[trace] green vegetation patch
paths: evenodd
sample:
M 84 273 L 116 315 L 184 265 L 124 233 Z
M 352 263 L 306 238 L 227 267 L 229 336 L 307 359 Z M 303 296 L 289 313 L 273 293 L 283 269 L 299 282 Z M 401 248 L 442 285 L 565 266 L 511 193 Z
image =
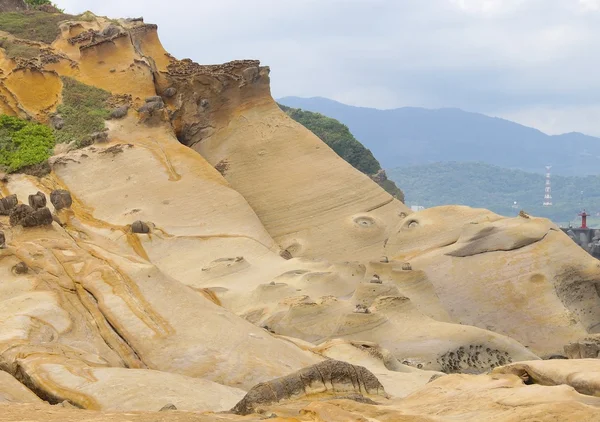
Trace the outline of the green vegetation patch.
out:
M 384 190 L 399 200 L 404 203 L 405 199 L 404 192 L 399 188 L 397 186 L 393 181 L 388 179 L 381 182 L 380 185 Z
M 42 42 L 50 44 L 57 38 L 60 33 L 59 25 L 61 22 L 75 17 L 70 15 L 59 13 L 49 13 L 42 11 L 32 10 L 24 12 L 12 12 L 0 13 L 0 30 L 7 32 L 19 38 Z
M 365 148 L 352 134 L 347 126 L 336 120 L 318 113 L 292 108 L 279 104 L 280 108 L 293 119 L 311 131 L 330 147 L 342 158 L 358 170 L 370 176 L 374 175 L 381 169 L 381 165 L 369 149 Z M 404 198 L 403 192 L 391 180 L 385 180 L 379 184 L 384 189 L 393 196 L 403 202 Z
M 63 100 L 62 104 L 58 106 L 57 111 L 64 121 L 64 126 L 59 130 L 55 130 L 56 143 L 69 143 L 75 140 L 77 147 L 82 147 L 90 144 L 90 135 L 102 131 L 105 127 L 105 121 L 110 115 L 110 111 L 107 107 L 107 101 L 112 94 L 102 89 L 87 85 L 68 77 L 62 77 L 63 85 L 63 90 L 62 92 Z
M 6 38 L 0 38 L 0 47 L 4 49 L 6 54 L 9 58 L 14 59 L 18 57 L 29 59 L 36 57 L 40 55 L 41 51 L 38 47 L 34 46 L 28 45 L 22 42 L 20 42 Z
M 49 127 L 36 123 L 5 115 L 0 115 L 0 167 L 5 171 L 12 173 L 20 170 L 26 167 L 37 165 L 47 160 L 51 155 L 55 142 L 52 131 Z
M 24 0 L 27 5 L 32 6 L 33 6 L 52 5 L 54 4 L 51 1 L 47 0 Z

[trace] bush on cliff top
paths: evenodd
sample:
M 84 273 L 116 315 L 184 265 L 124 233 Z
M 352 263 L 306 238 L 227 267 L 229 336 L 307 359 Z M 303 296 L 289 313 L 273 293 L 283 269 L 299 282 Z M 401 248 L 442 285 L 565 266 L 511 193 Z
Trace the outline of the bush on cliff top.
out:
M 55 143 L 54 137 L 51 129 L 46 126 L 36 123 L 5 115 L 0 115 L 0 168 L 8 172 L 15 172 L 27 167 L 42 163 L 50 157 Z
M 24 0 L 27 5 L 32 6 L 50 5 L 54 4 L 51 1 L 47 0 Z
M 91 134 L 102 131 L 105 127 L 105 120 L 110 116 L 110 110 L 106 107 L 106 103 L 111 94 L 105 90 L 84 84 L 71 78 L 66 77 L 62 77 L 63 85 L 62 97 L 64 102 L 58 106 L 57 111 L 64 120 L 64 126 L 59 130 L 55 130 L 56 143 L 69 143 L 74 141 L 78 147 L 84 146 L 88 143 Z

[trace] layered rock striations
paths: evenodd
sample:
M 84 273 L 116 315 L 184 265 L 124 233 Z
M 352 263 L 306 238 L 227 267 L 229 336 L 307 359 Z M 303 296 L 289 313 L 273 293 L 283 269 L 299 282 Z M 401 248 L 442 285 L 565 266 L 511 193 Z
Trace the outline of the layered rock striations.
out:
M 58 140 L 45 172 L 16 172 L 0 177 L 0 349 L 0 422 L 26 411 L 31 420 L 67 420 L 85 416 L 90 420 L 124 420 L 120 413 L 85 413 L 68 407 L 104 412 L 175 410 L 169 420 L 254 420 L 275 415 L 293 420 L 435 420 L 518 420 L 530 415 L 591 419 L 598 411 L 596 370 L 584 376 L 577 360 L 541 361 L 566 349 L 574 357 L 589 357 L 588 340 L 600 330 L 599 265 L 550 222 L 532 217 L 508 219 L 483 210 L 460 207 L 441 207 L 413 214 L 368 177 L 350 166 L 314 135 L 285 115 L 269 95 L 269 69 L 253 59 L 208 66 L 173 58 L 161 47 L 156 28 L 140 19 L 111 20 L 90 14 L 71 16 L 49 13 L 48 21 L 59 22 L 52 43 L 2 34 L 7 40 L 29 46 L 38 52 L 30 57 L 11 57 L 7 48 L 0 49 L 0 112 L 52 126 Z M 79 110 L 69 90 L 86 88 L 103 102 L 97 114 L 108 119 L 82 135 L 69 125 L 67 110 Z M 239 416 L 232 413 L 196 415 L 184 411 L 231 411 L 243 414 L 262 411 L 262 416 Z M 127 415 L 128 420 L 161 420 L 148 413 Z

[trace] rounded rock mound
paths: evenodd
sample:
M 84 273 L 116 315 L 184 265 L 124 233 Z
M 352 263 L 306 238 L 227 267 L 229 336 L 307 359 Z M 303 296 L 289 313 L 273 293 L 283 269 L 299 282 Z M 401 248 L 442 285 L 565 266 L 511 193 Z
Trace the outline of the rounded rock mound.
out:
M 387 398 L 384 388 L 375 375 L 363 367 L 336 360 L 327 360 L 286 376 L 262 383 L 256 384 L 246 395 L 231 411 L 239 415 L 247 415 L 253 413 L 262 405 L 267 405 L 289 399 L 296 399 L 303 396 L 326 393 L 346 393 L 376 395 Z

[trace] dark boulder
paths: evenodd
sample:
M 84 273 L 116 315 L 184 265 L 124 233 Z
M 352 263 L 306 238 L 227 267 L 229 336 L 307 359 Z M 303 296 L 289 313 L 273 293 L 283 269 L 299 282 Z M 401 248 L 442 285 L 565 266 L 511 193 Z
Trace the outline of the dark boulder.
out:
M 27 216 L 32 215 L 35 210 L 28 205 L 23 204 L 19 204 L 13 208 L 11 212 L 9 221 L 11 226 L 15 226 L 19 225 L 21 221 L 27 217 Z
M 104 28 L 101 32 L 101 36 L 108 38 L 116 37 L 116 36 L 121 34 L 123 31 L 121 28 L 113 24 L 111 24 Z
M 70 208 L 72 205 L 72 198 L 68 190 L 53 190 L 50 195 L 50 200 L 54 207 L 57 211 L 66 208 Z
M 20 225 L 24 227 L 34 227 L 47 225 L 51 225 L 54 220 L 51 212 L 47 207 L 41 208 L 36 210 L 30 206 L 23 204 L 18 204 L 12 211 L 10 215 L 10 222 L 11 226 L 16 226 Z
M 106 131 L 99 131 L 101 132 L 96 132 L 91 134 L 90 137 L 92 141 L 92 143 L 103 143 L 107 142 L 108 138 L 108 132 Z
M 145 99 L 145 102 L 148 103 L 163 103 L 163 98 L 157 95 L 158 96 L 152 96 Z
M 164 105 L 161 100 L 161 102 L 150 102 L 146 103 L 141 107 L 138 110 L 139 113 L 147 113 L 151 114 L 155 112 L 164 108 Z
M 131 227 L 131 231 L 134 233 L 142 234 L 146 234 L 150 233 L 150 229 L 148 225 L 144 222 L 139 220 L 132 223 Z
M 110 118 L 113 119 L 120 119 L 124 117 L 128 114 L 129 106 L 123 106 L 115 108 L 111 111 Z
M 167 98 L 171 98 L 176 95 L 177 91 L 177 89 L 173 87 L 169 87 L 163 92 L 163 96 Z
M 46 207 L 47 202 L 45 194 L 39 191 L 35 194 L 31 195 L 29 195 L 28 200 L 29 204 L 32 208 L 37 210 L 38 209 Z
M 29 270 L 29 268 L 25 262 L 20 262 L 13 267 L 13 272 L 20 275 L 23 274 L 27 274 Z
M 3 231 L 0 231 L 0 249 L 1 249 L 5 248 L 6 244 L 6 240 L 5 235 Z
M 177 409 L 177 407 L 173 404 L 168 404 L 164 406 L 160 409 L 160 412 L 171 411 L 176 411 Z
M 23 227 L 33 227 L 51 225 L 54 221 L 51 211 L 46 207 L 39 209 L 34 211 L 34 213 L 22 222 Z
M 59 130 L 60 130 L 64 127 L 65 123 L 65 122 L 61 115 L 57 114 L 50 117 L 50 122 L 54 129 Z
M 18 201 L 17 196 L 14 194 L 0 199 L 0 215 L 10 215 L 11 212 L 18 203 Z
M 146 103 L 137 110 L 139 114 L 140 122 L 152 125 L 168 120 L 168 113 L 165 112 L 164 102 L 160 96 L 154 96 L 146 99 Z

